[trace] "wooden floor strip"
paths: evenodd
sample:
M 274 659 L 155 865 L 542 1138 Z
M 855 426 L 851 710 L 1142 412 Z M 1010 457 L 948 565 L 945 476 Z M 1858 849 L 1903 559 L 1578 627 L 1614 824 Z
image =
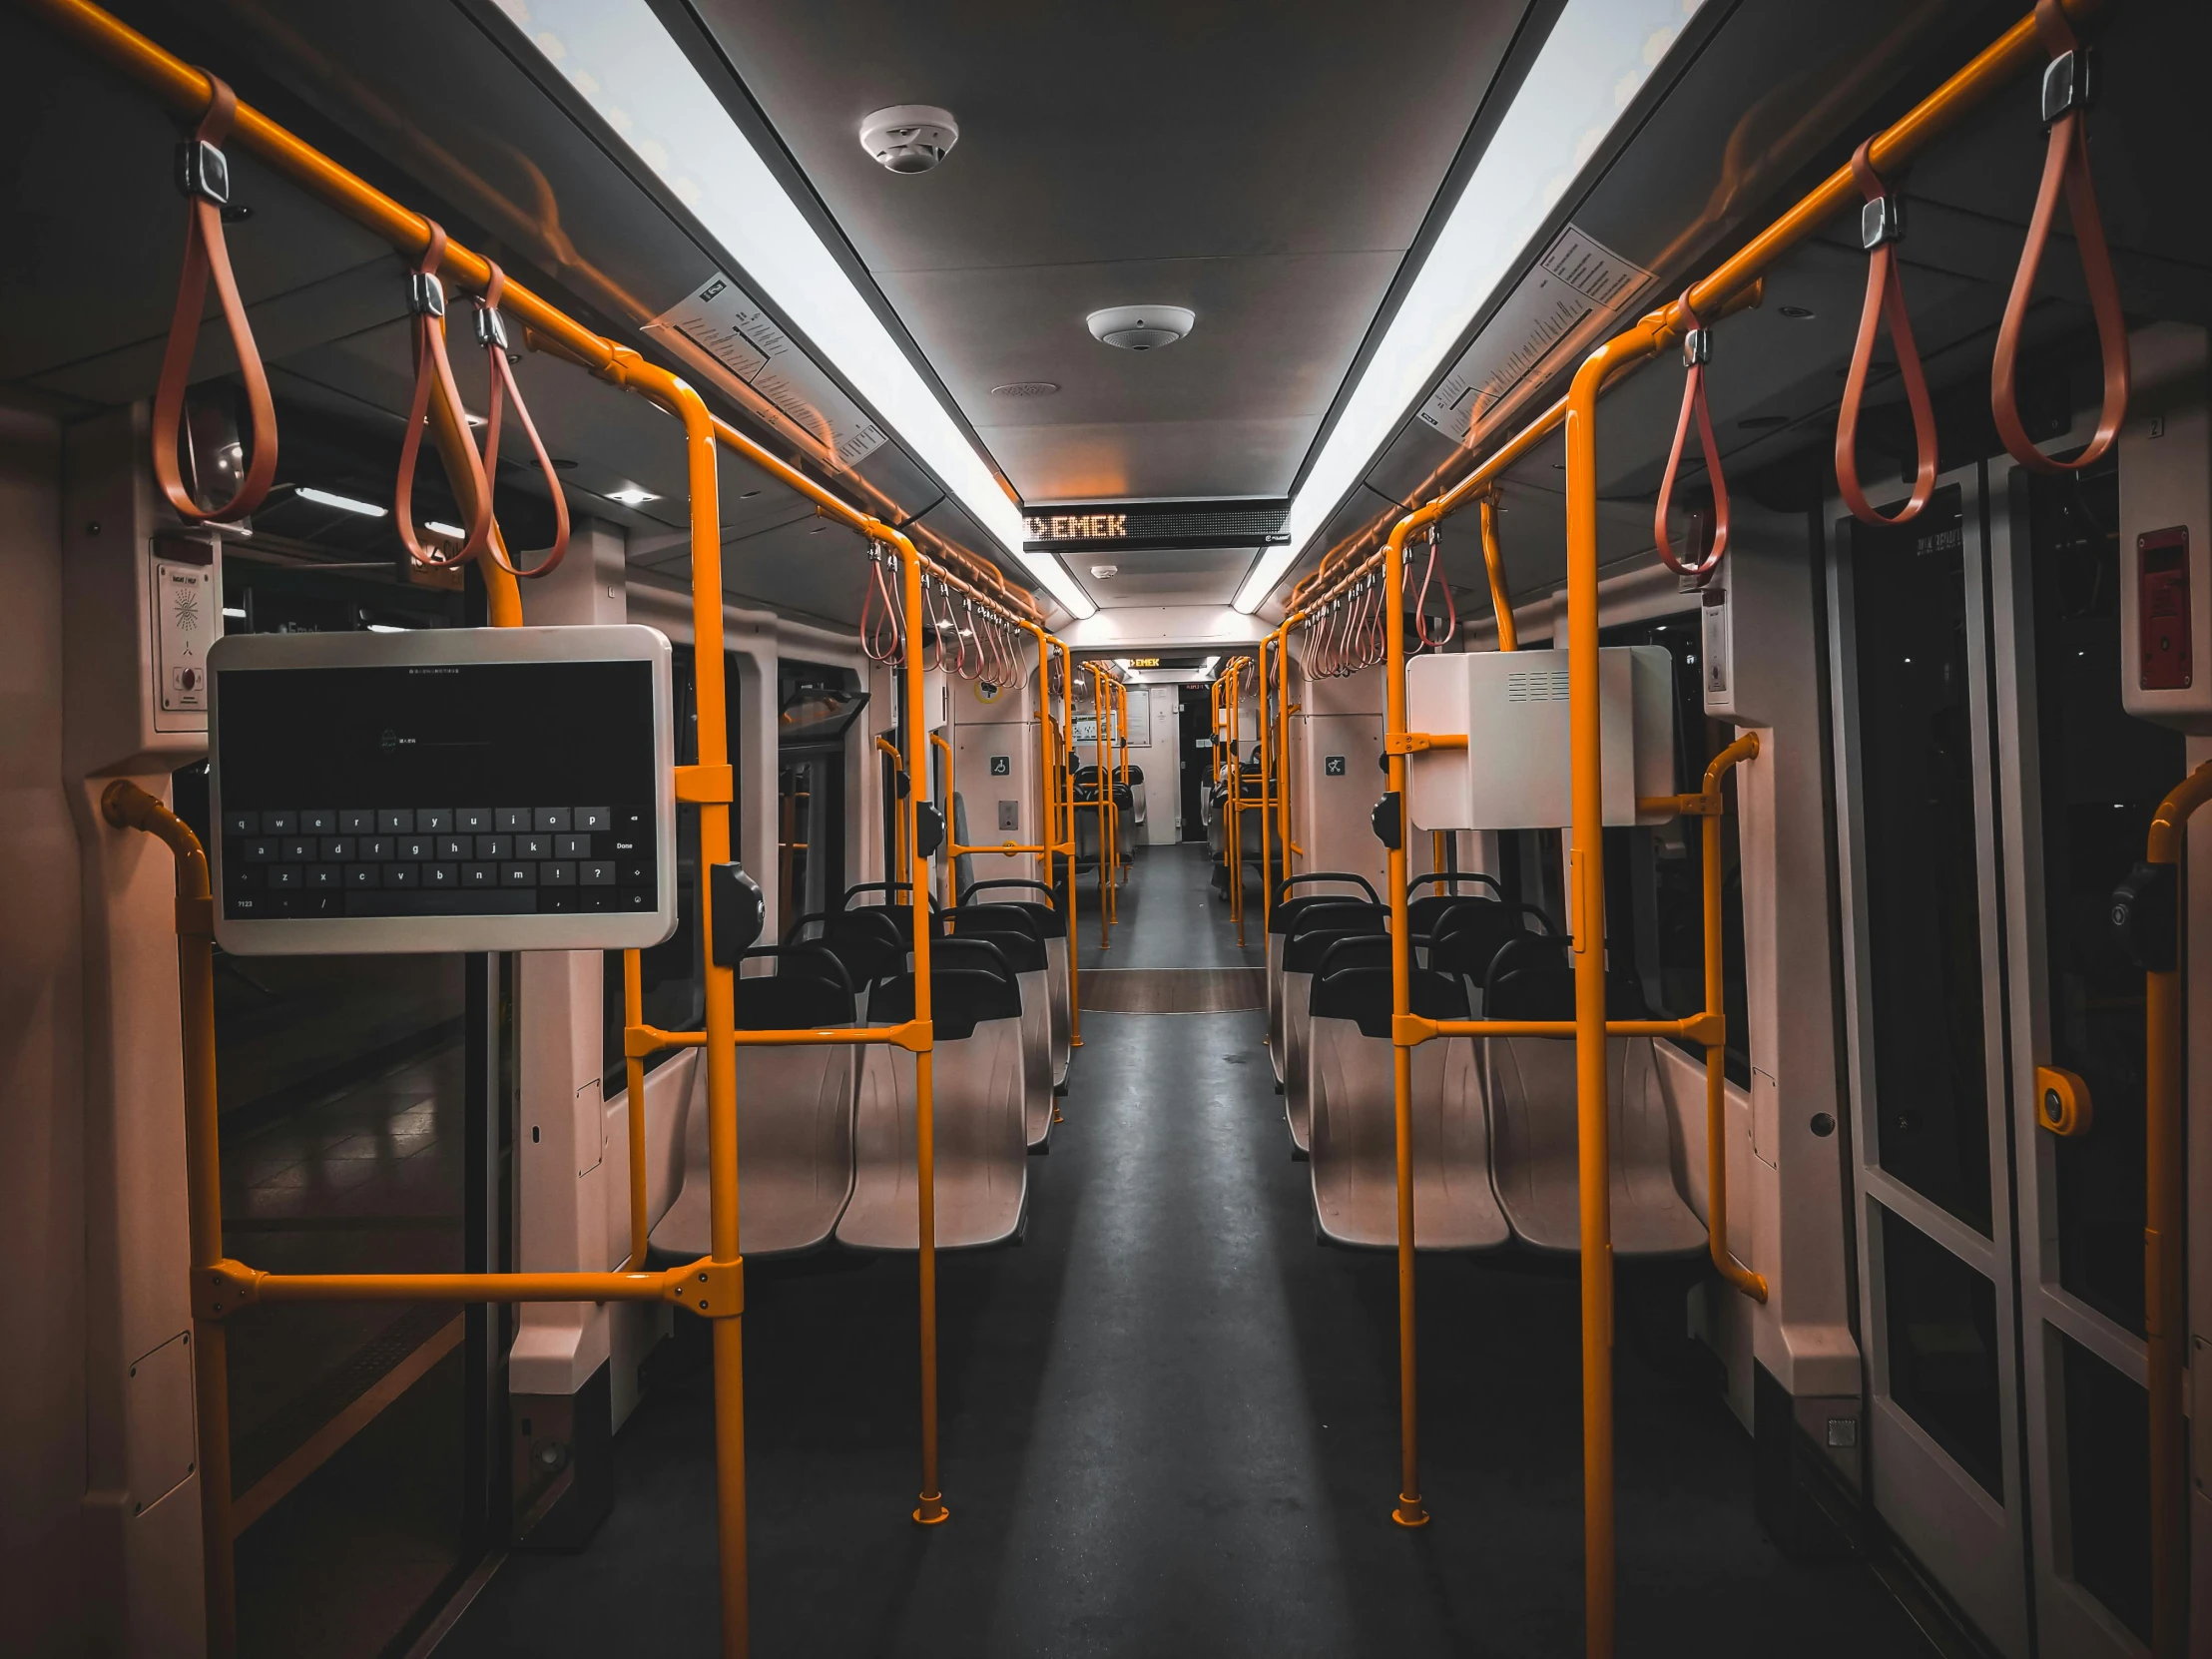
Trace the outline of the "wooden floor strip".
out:
M 1080 1006 L 1087 1011 L 1138 1013 L 1201 1013 L 1261 1008 L 1265 1003 L 1265 969 L 1255 967 L 1175 969 L 1095 969 L 1080 974 Z

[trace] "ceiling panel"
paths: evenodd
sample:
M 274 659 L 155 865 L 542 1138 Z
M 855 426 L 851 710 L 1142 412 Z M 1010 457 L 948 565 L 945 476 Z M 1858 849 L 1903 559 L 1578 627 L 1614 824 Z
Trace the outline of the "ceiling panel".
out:
M 1134 552 L 1062 556 L 1061 562 L 1099 606 L 1229 604 L 1257 555 L 1253 549 Z M 1116 575 L 1101 579 L 1092 573 L 1097 566 L 1113 566 Z

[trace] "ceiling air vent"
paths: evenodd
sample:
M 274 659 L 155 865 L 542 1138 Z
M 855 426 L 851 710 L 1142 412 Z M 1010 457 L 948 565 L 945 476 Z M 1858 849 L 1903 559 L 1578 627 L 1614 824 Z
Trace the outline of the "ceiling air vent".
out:
M 1059 383 L 1047 380 L 1009 382 L 990 387 L 991 395 L 1012 398 L 1033 398 L 1054 395 L 1060 388 Z

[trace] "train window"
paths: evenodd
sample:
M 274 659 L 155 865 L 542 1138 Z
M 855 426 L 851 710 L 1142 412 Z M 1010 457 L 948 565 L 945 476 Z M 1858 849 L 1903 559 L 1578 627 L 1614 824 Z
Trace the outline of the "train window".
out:
M 669 1030 L 697 1030 L 704 1024 L 704 941 L 696 923 L 698 838 L 698 808 L 679 804 L 676 823 L 677 924 L 669 938 L 641 953 L 644 1022 Z M 627 1069 L 623 1049 L 624 1010 L 623 952 L 606 952 L 603 979 L 603 1088 L 610 1096 L 626 1088 Z M 689 643 L 672 645 L 672 688 L 677 767 L 698 764 L 697 658 Z M 736 655 L 725 656 L 726 748 L 742 793 L 743 768 L 736 766 L 740 752 L 740 678 Z M 663 1049 L 645 1061 L 648 1072 L 676 1056 L 682 1049 Z M 731 809 L 734 845 L 742 805 L 734 798 Z
M 1890 1396 L 1991 1495 L 2003 1500 L 2001 1414 L 1995 1294 L 1991 1281 L 1885 1206 L 1877 1205 L 1884 1272 Z
M 779 912 L 788 926 L 797 916 L 830 908 L 844 889 L 844 775 L 846 738 L 868 701 L 853 670 L 795 662 L 780 667 L 779 710 Z
M 2094 1134 L 2055 1138 L 2059 1279 L 2066 1290 L 2134 1332 L 2143 1331 L 2143 1229 L 2145 1222 L 2144 981 L 2105 919 L 2109 894 L 2141 855 L 2150 820 L 2166 790 L 2187 771 L 2181 734 L 2131 718 L 2121 709 L 2117 468 L 2109 461 L 2085 477 L 2033 479 L 2029 496 L 2039 757 L 2047 1014 L 2050 1061 L 2085 1078 L 2097 1111 Z
M 2063 1381 L 2066 1478 L 2063 1486 L 2070 1511 L 2071 1574 L 2147 1642 L 2151 1634 L 2149 1443 L 2148 1391 L 2054 1327 L 2049 1338 L 2058 1345 Z
M 1974 742 L 1968 686 L 1982 671 L 1968 647 L 1961 491 L 1952 485 L 1938 492 L 1919 520 L 1895 531 L 1854 526 L 1859 741 L 1867 890 L 1862 901 L 1872 1013 L 1878 1156 L 1883 1169 L 1987 1236 L 1992 1226 Z
M 1618 828 L 1605 830 L 1606 914 L 1610 973 L 1635 979 L 1654 1017 L 1685 1018 L 1704 1009 L 1703 836 L 1698 820 L 1679 819 L 1651 828 Z M 1700 790 L 1706 765 L 1736 736 L 1734 726 L 1705 718 L 1700 668 L 1701 618 L 1691 610 L 1601 631 L 1603 646 L 1657 645 L 1668 650 L 1673 667 L 1677 791 Z M 1723 883 L 1723 989 L 1727 1030 L 1725 1072 L 1730 1081 L 1749 1087 L 1750 1063 L 1743 921 L 1743 895 L 1734 773 L 1722 784 L 1727 810 L 1721 821 Z M 1679 1045 L 1702 1058 L 1702 1048 L 1684 1041 Z

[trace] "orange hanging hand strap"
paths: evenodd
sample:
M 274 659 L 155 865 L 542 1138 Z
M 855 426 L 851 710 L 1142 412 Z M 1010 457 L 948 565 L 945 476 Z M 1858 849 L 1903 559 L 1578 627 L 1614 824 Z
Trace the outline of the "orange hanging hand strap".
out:
M 2009 454 L 2024 467 L 2048 473 L 2080 471 L 2097 461 L 2112 447 L 2124 418 L 2130 390 L 2130 365 L 2125 323 L 2089 164 L 2086 130 L 2090 60 L 2055 0 L 2037 0 L 2034 19 L 2050 59 L 2041 85 L 2042 111 L 2048 134 L 2045 164 L 2026 240 L 1999 330 L 1992 369 L 1991 406 L 1998 434 Z M 2104 369 L 2103 401 L 2097 430 L 2085 450 L 2068 462 L 2042 452 L 2023 428 L 2017 411 L 2016 370 L 2021 331 L 2063 188 L 2074 239 L 2098 333 Z
M 1415 625 L 1421 646 L 1431 651 L 1439 650 L 1455 637 L 1457 626 L 1455 603 L 1446 573 L 1438 584 L 1440 541 L 1436 525 L 1427 526 L 1427 558 L 1418 595 L 1415 602 Z M 1445 622 L 1440 634 L 1431 635 L 1427 610 L 1427 602 L 1432 584 L 1440 585 L 1445 607 Z
M 1937 437 L 1932 401 L 1904 295 L 1896 250 L 1903 233 L 1902 202 L 1871 169 L 1868 143 L 1863 142 L 1852 157 L 1851 167 L 1866 200 L 1862 215 L 1862 242 L 1869 255 L 1866 296 L 1846 383 L 1836 436 L 1835 469 L 1843 501 L 1858 519 L 1873 525 L 1901 525 L 1919 516 L 1932 497 L 1937 473 Z M 1870 503 L 1861 483 L 1855 453 L 1862 403 L 1877 334 L 1886 316 L 1914 425 L 1918 467 L 1911 499 L 1893 515 L 1884 515 Z
M 1654 523 L 1655 546 L 1663 564 L 1679 575 L 1704 578 L 1717 568 L 1726 550 L 1729 532 L 1729 506 L 1722 466 L 1711 424 L 1704 383 L 1705 371 L 1711 355 L 1711 331 L 1698 320 L 1686 289 L 1678 302 L 1685 329 L 1682 340 L 1683 358 L 1687 370 L 1680 414 L 1656 504 Z M 1687 563 L 1677 556 L 1669 540 L 1667 523 L 1673 491 L 1693 417 L 1696 425 L 1713 495 L 1714 533 L 1711 547 L 1699 562 Z
M 415 563 L 436 567 L 458 566 L 477 556 L 489 542 L 492 526 L 489 488 L 474 443 L 468 436 L 465 411 L 456 387 L 445 345 L 445 293 L 436 272 L 445 250 L 447 236 L 435 222 L 429 222 L 429 243 L 409 277 L 409 303 L 413 314 L 416 372 L 397 473 L 394 514 L 400 539 Z M 422 436 L 433 390 L 445 401 L 473 487 L 473 503 L 463 541 L 457 549 L 436 542 L 425 546 L 413 519 L 412 498 Z
M 481 456 L 487 504 L 496 485 L 500 432 L 504 405 L 510 402 L 545 479 L 555 514 L 554 540 L 528 569 L 518 568 L 505 550 L 494 522 L 485 546 L 496 563 L 518 577 L 544 577 L 557 568 L 564 556 L 570 533 L 570 516 L 558 474 L 534 424 L 512 372 L 507 333 L 498 306 L 504 287 L 504 271 L 494 262 L 488 262 L 490 275 L 483 294 L 476 300 L 476 338 L 486 353 L 489 390 Z
M 236 521 L 260 506 L 274 482 L 277 451 L 275 411 L 269 384 L 229 259 L 222 218 L 230 187 L 227 157 L 221 146 L 231 133 L 237 102 L 232 87 L 210 74 L 210 103 L 193 137 L 179 147 L 178 185 L 190 203 L 184 262 L 152 414 L 153 469 L 167 501 L 187 522 Z M 178 455 L 186 392 L 200 329 L 207 284 L 212 277 L 247 391 L 251 426 L 251 456 L 236 492 L 219 506 L 203 508 L 184 484 Z

